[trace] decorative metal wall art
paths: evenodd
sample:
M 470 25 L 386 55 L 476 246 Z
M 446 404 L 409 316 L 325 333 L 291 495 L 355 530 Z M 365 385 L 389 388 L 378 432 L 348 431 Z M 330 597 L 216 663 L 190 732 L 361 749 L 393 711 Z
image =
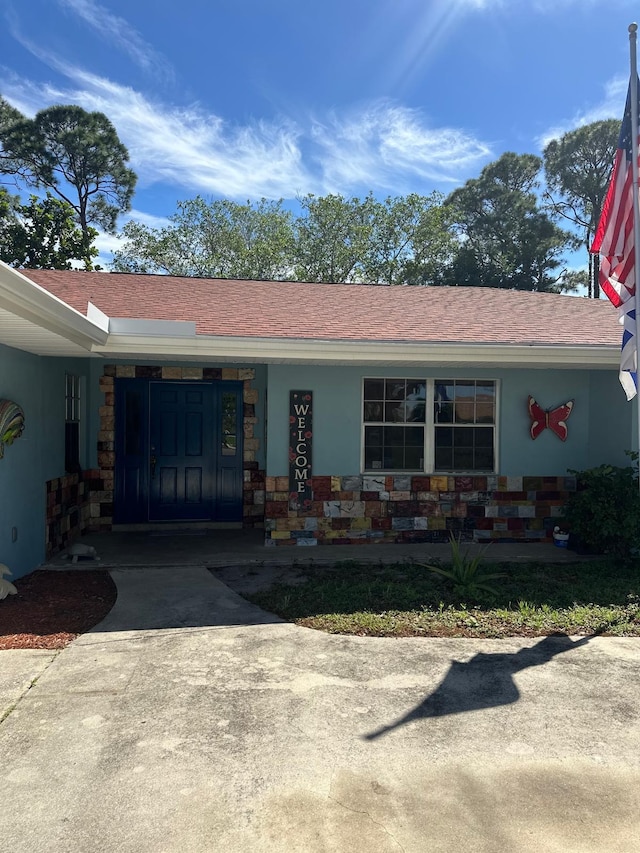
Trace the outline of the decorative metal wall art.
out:
M 574 404 L 573 399 L 568 402 L 553 409 L 544 410 L 531 395 L 528 398 L 528 411 L 531 418 L 530 435 L 535 440 L 547 427 L 558 436 L 563 442 L 567 440 L 568 430 L 566 422 L 572 411 Z
M 7 399 L 0 399 L 0 458 L 4 457 L 4 446 L 12 444 L 15 440 L 21 436 L 25 426 L 25 418 L 23 409 L 16 403 Z

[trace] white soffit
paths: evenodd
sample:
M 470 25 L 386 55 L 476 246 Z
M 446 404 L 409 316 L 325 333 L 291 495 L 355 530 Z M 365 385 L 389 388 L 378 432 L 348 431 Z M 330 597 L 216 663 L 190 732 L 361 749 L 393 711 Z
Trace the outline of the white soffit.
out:
M 7 311 L 0 309 L 0 343 L 10 347 L 41 356 L 85 356 L 91 355 L 87 348 L 71 341 L 66 338 Z
M 42 355 L 76 355 L 89 353 L 93 344 L 105 344 L 108 338 L 106 329 L 97 324 L 17 271 L 0 261 L 0 310 L 3 320 L 3 326 L 0 330 L 0 342 L 16 348 Z

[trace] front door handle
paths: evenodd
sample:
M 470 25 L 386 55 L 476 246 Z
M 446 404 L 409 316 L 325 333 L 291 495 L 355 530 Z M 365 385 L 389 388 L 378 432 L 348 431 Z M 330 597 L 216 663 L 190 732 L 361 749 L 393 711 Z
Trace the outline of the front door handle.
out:
M 150 458 L 150 466 L 151 478 L 154 479 L 157 460 L 156 456 L 152 454 Z

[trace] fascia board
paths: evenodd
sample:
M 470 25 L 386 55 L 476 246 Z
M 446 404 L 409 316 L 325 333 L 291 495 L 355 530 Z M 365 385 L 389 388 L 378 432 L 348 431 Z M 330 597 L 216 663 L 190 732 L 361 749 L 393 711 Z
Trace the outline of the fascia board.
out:
M 466 364 L 500 366 L 554 366 L 577 368 L 601 367 L 612 368 L 619 366 L 620 356 L 619 348 L 611 346 L 557 346 L 539 345 L 418 343 L 367 341 L 340 341 L 202 336 L 188 339 L 181 337 L 156 337 L 110 334 L 107 345 L 95 345 L 92 350 L 105 356 L 122 354 L 160 357 L 223 358 L 228 360 L 273 363 L 307 362 L 333 364 L 356 363 L 402 363 L 406 362 Z
M 20 272 L 0 261 L 0 307 L 23 319 L 60 336 L 88 350 L 95 344 L 104 345 L 108 339 L 108 332 L 60 299 L 33 282 Z

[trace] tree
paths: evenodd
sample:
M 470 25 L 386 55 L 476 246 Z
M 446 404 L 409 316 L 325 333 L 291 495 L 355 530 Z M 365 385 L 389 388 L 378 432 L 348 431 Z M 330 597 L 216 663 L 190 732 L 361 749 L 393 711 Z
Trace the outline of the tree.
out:
M 447 224 L 443 206 L 443 195 L 434 191 L 429 197 L 416 194 L 386 198 L 384 202 L 374 204 L 371 215 L 371 230 L 366 251 L 361 265 L 363 280 L 370 283 L 399 284 L 438 284 L 442 270 L 450 260 L 455 237 Z
M 571 235 L 559 228 L 539 206 L 536 193 L 542 161 L 533 155 L 508 152 L 482 170 L 479 178 L 470 180 L 450 195 L 445 203 L 451 208 L 451 217 L 460 236 L 459 247 L 449 272 L 452 284 L 502 287 L 511 289 L 544 291 L 557 290 L 562 278 L 556 271 L 561 264 L 562 254 L 571 243 Z
M 115 230 L 118 213 L 129 211 L 137 176 L 127 165 L 129 157 L 126 147 L 121 143 L 113 126 L 104 113 L 88 112 L 77 106 L 65 106 L 52 106 L 37 113 L 34 119 L 22 118 L 17 121 L 7 121 L 4 127 L 0 125 L 0 137 L 4 158 L 0 166 L 5 172 L 13 175 L 27 186 L 48 189 L 73 208 L 85 241 L 86 252 L 83 258 L 87 267 L 91 266 L 91 241 L 90 224 L 96 224 L 112 234 Z
M 274 202 L 263 199 L 254 206 L 250 202 L 240 204 L 227 200 L 206 201 L 199 196 L 192 200 L 179 202 L 177 213 L 170 217 L 170 225 L 161 229 L 154 229 L 133 221 L 126 224 L 122 233 L 126 241 L 122 248 L 114 257 L 113 269 L 117 271 L 158 272 L 175 275 L 202 276 L 248 279 L 278 279 L 291 277 L 292 239 L 291 214 L 282 208 L 282 201 Z
M 69 204 L 48 194 L 43 201 L 32 195 L 28 204 L 22 205 L 18 196 L 11 196 L 5 189 L 0 189 L 0 259 L 11 266 L 26 268 L 70 269 L 72 260 L 84 260 L 88 252 L 90 257 L 97 257 L 98 251 L 92 244 L 87 247 L 85 236 L 76 224 L 74 210 Z M 97 235 L 97 231 L 89 227 L 88 234 L 92 242 Z
M 413 239 L 413 256 L 406 260 L 404 272 L 404 283 L 412 285 L 429 285 L 434 286 L 448 283 L 451 266 L 458 250 L 458 245 L 453 226 L 452 208 L 444 204 L 441 194 L 433 193 L 429 198 L 429 202 L 423 211 Z
M 576 225 L 583 235 L 583 242 L 588 250 L 595 232 L 607 191 L 616 150 L 620 124 L 614 119 L 595 122 L 565 134 L 559 139 L 551 141 L 544 150 L 544 167 L 548 191 L 546 198 L 552 211 Z M 599 258 L 588 253 L 589 263 L 589 296 L 599 298 Z
M 346 199 L 341 195 L 332 194 L 322 197 L 310 194 L 298 199 L 303 213 L 294 221 L 294 266 L 295 276 L 298 280 L 316 282 L 345 282 L 362 281 L 364 274 L 364 260 L 367 255 L 373 230 L 373 222 L 377 204 L 370 193 L 362 202 L 357 198 Z
M 19 168 L 18 164 L 6 152 L 2 144 L 5 133 L 14 125 L 19 122 L 24 120 L 24 116 L 1 96 L 0 98 L 0 174 L 15 174 Z

